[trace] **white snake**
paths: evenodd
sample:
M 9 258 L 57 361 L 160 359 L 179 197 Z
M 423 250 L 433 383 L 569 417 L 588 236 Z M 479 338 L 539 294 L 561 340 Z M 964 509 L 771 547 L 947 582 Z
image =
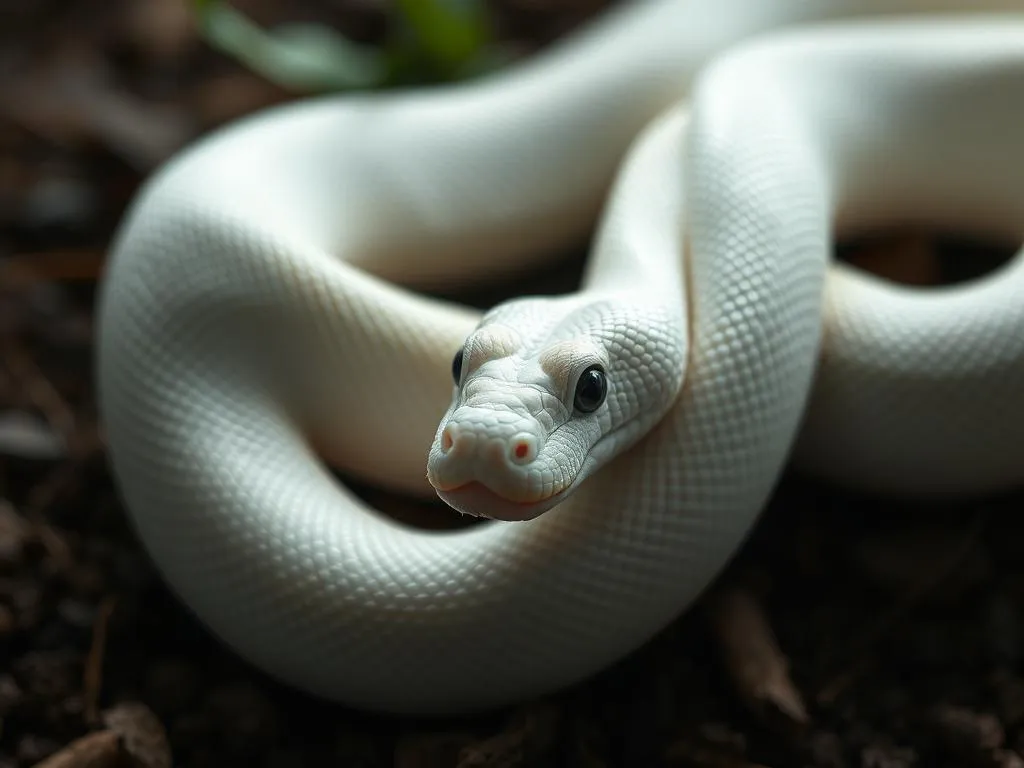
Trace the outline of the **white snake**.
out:
M 906 224 L 1020 242 L 1024 222 L 1024 0 L 648 0 L 629 5 L 522 65 L 470 84 L 404 93 L 332 97 L 271 110 L 220 131 L 177 157 L 145 186 L 117 238 L 103 288 L 98 365 L 101 405 L 115 472 L 139 533 L 170 585 L 215 633 L 248 659 L 292 685 L 360 707 L 406 712 L 455 712 L 495 706 L 558 689 L 592 674 L 641 644 L 686 608 L 722 568 L 754 523 L 795 444 L 800 465 L 840 482 L 892 493 L 977 492 L 1007 488 L 1024 481 L 1024 255 L 979 280 L 926 292 L 890 284 L 829 260 L 836 233 Z M 508 303 L 474 334 L 480 313 L 412 292 L 511 275 L 582 239 L 597 224 L 597 238 L 581 291 L 564 298 Z M 477 513 L 536 519 L 441 533 L 410 529 L 374 512 L 335 479 L 325 459 L 356 477 L 399 492 L 437 498 L 424 476 L 430 451 L 430 476 L 452 503 Z M 578 377 L 594 364 L 605 374 L 587 374 L 581 410 L 572 407 Z M 459 386 L 453 398 L 452 361 L 467 338 Z

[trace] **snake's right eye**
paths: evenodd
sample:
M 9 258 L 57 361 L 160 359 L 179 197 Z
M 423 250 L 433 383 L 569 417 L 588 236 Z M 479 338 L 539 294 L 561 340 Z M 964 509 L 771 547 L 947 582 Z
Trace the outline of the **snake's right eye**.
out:
M 461 348 L 455 355 L 452 362 L 452 375 L 456 386 L 460 385 L 463 362 L 464 352 Z
M 581 375 L 577 383 L 574 398 L 574 408 L 581 413 L 591 413 L 597 410 L 605 401 L 608 390 L 607 377 L 601 365 L 593 365 L 586 369 Z

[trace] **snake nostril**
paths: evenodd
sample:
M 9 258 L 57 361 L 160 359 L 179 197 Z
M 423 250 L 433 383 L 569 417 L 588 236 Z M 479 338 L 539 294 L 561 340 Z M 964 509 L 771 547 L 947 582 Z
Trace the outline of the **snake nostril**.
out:
M 447 453 L 452 449 L 454 442 L 451 432 L 451 427 L 447 427 L 442 432 L 441 447 L 442 453 Z
M 531 462 L 535 459 L 537 454 L 536 441 L 532 436 L 518 436 L 511 442 L 510 451 L 510 458 L 514 464 L 526 464 Z

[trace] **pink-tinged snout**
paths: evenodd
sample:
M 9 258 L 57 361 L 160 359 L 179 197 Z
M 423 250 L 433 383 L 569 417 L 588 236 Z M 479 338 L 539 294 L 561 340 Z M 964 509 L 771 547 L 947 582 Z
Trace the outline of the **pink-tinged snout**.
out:
M 536 465 L 544 444 L 539 423 L 530 416 L 508 410 L 464 406 L 455 410 L 442 430 L 430 455 L 428 463 L 428 478 L 443 500 L 461 511 L 480 516 L 495 517 L 495 506 L 514 505 L 511 512 L 499 516 L 503 519 L 525 519 L 532 516 L 527 508 L 545 500 L 553 491 L 544 473 Z
M 516 466 L 525 466 L 534 461 L 538 454 L 539 439 L 534 435 L 524 432 L 511 436 L 482 434 L 477 430 L 449 422 L 442 432 L 440 449 L 442 454 L 455 460 L 470 458 L 474 452 L 479 450 L 493 466 L 495 470 L 501 469 L 504 463 Z

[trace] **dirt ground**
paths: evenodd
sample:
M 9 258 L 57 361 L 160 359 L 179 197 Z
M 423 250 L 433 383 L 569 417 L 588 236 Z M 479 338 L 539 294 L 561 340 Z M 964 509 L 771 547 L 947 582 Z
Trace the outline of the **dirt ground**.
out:
M 274 683 L 226 651 L 170 596 L 132 533 L 108 470 L 93 397 L 93 301 L 113 229 L 141 181 L 172 153 L 195 137 L 250 111 L 301 96 L 212 48 L 197 32 L 190 8 L 178 0 L 124 0 L 107 4 L 48 0 L 0 8 L 0 673 L 0 767 L 346 767 L 691 766 L 1024 767 L 1024 646 L 1021 494 L 946 504 L 913 505 L 854 495 L 788 475 L 749 541 L 706 598 L 643 649 L 573 690 L 480 717 L 432 721 L 372 716 L 318 701 Z M 397 9 L 381 0 L 254 0 L 236 5 L 265 26 L 282 21 L 322 22 L 369 45 L 378 45 L 393 32 Z M 603 0 L 493 0 L 488 6 L 507 55 L 525 55 L 604 7 Z M 452 62 L 404 57 L 405 78 L 451 76 Z M 930 260 L 934 243 L 916 239 L 910 247 Z M 418 518 L 443 525 L 447 514 L 437 507 Z

